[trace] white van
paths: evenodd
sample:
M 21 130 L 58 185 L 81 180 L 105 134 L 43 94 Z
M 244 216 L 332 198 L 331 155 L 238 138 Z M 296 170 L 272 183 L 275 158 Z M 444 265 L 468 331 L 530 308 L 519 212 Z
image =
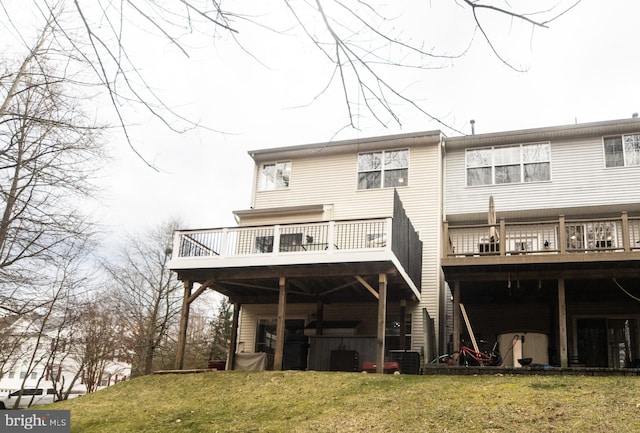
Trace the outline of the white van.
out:
M 52 403 L 57 400 L 54 389 L 50 388 L 24 388 L 26 389 L 10 392 L 8 395 L 0 397 L 0 401 L 4 403 L 6 409 L 13 409 L 19 395 L 22 394 L 18 407 L 20 409 L 26 408 L 31 406 Z

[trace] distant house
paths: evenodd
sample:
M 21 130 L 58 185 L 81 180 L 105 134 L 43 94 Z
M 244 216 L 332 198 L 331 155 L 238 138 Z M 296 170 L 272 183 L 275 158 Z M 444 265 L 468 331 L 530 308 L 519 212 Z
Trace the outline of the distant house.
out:
M 4 397 L 13 392 L 25 389 L 41 388 L 51 394 L 76 396 L 87 393 L 87 365 L 83 364 L 82 344 L 72 340 L 70 334 L 56 327 L 54 321 L 42 328 L 37 317 L 30 315 L 21 317 L 5 316 L 0 321 L 0 359 L 1 363 L 0 386 L 0 395 Z M 131 373 L 131 364 L 127 358 L 113 353 L 113 356 L 100 362 L 98 366 L 93 365 L 101 374 L 96 389 L 101 389 L 129 378 Z M 75 334 L 74 339 L 80 338 Z
M 632 186 L 640 177 L 640 119 L 625 120 L 447 138 L 437 131 L 250 151 L 255 164 L 253 197 L 249 209 L 234 211 L 239 227 L 176 232 L 171 267 L 186 284 L 181 334 L 185 336 L 190 302 L 209 287 L 229 297 L 235 308 L 230 368 L 252 363 L 274 369 L 361 370 L 363 362 L 373 362 L 381 373 L 384 360 L 400 360 L 405 372 L 413 372 L 442 353 L 454 351 L 470 337 L 498 342 L 506 364 L 517 366 L 517 358 L 532 357 L 535 363 L 564 366 L 569 364 L 618 368 L 631 366 L 639 356 L 638 302 L 631 297 L 640 280 L 640 190 Z M 177 368 L 183 364 L 179 350 Z

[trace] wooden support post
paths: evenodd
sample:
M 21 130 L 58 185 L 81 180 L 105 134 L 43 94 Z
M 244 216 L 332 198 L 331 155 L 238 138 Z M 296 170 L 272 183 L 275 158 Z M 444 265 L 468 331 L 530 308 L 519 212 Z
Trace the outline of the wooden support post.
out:
M 504 218 L 500 218 L 499 225 L 499 241 L 500 239 L 499 248 L 499 254 L 502 256 L 506 255 L 506 250 L 507 246 L 506 243 L 506 223 Z
M 566 295 L 565 292 L 565 282 L 564 278 L 559 278 L 557 283 L 558 285 L 558 317 L 559 331 L 560 359 L 561 367 L 568 367 L 568 350 L 567 327 Z
M 239 303 L 233 303 L 233 311 L 232 326 L 230 342 L 229 347 L 229 352 L 228 359 L 226 365 L 226 370 L 233 370 L 235 363 L 235 356 L 237 348 L 237 342 L 239 322 L 239 315 L 241 304 Z
M 323 335 L 323 317 L 324 303 L 323 301 L 319 301 L 317 302 L 316 313 L 316 336 L 320 336 Z
M 461 322 L 460 317 L 461 312 L 460 307 L 460 281 L 454 281 L 453 294 L 453 337 L 452 341 L 453 345 L 452 350 L 454 352 L 460 349 Z
M 379 291 L 378 314 L 377 341 L 376 364 L 376 373 L 384 373 L 385 338 L 386 324 L 386 314 L 387 292 L 387 275 L 382 273 L 379 276 Z
M 286 281 L 285 277 L 280 277 L 279 282 L 279 296 L 276 331 L 276 344 L 274 358 L 274 365 L 273 367 L 274 371 L 281 371 L 283 368 L 284 340 L 285 336 L 285 322 L 286 300 Z
M 631 251 L 630 234 L 629 228 L 628 213 L 624 210 L 621 215 L 622 229 L 623 251 L 627 252 Z
M 179 370 L 183 370 L 186 342 L 187 330 L 188 326 L 190 305 L 189 301 L 194 282 L 187 280 L 183 281 L 184 289 L 180 323 L 175 364 L 175 369 Z
M 562 254 L 566 253 L 567 243 L 566 234 L 567 236 L 565 225 L 565 216 L 560 214 L 559 219 L 559 226 L 558 231 L 559 241 L 560 245 L 555 249 L 559 249 L 560 253 Z

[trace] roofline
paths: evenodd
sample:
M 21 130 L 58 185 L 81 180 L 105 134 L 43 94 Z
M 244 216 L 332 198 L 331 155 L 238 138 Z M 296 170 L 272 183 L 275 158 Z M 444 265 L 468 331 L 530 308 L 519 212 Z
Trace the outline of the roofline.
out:
M 488 145 L 522 143 L 540 141 L 549 141 L 552 139 L 557 139 L 574 138 L 586 136 L 617 134 L 636 132 L 640 132 L 640 118 L 628 118 L 623 119 L 576 124 L 556 126 L 491 133 L 444 138 L 444 145 L 450 149 L 486 146 Z
M 260 161 L 307 156 L 312 152 L 322 151 L 326 154 L 359 151 L 378 150 L 390 147 L 410 146 L 418 144 L 434 144 L 442 142 L 445 147 L 450 149 L 487 146 L 494 145 L 546 141 L 587 136 L 616 134 L 640 132 L 640 118 L 627 118 L 613 120 L 554 126 L 487 133 L 453 137 L 448 137 L 440 130 L 435 130 L 398 134 L 324 142 L 264 149 L 251 150 L 247 153 L 256 161 Z
M 252 209 L 236 210 L 232 212 L 235 216 L 242 218 L 243 217 L 256 217 L 280 215 L 284 214 L 288 215 L 314 213 L 320 213 L 324 211 L 324 204 L 316 204 L 314 205 L 305 205 L 282 207 Z
M 352 139 L 290 146 L 274 148 L 251 150 L 247 152 L 255 161 L 262 161 L 266 159 L 288 158 L 296 156 L 304 156 L 312 152 L 322 151 L 326 153 L 337 153 L 342 152 L 369 150 L 382 149 L 392 144 L 394 147 L 420 144 L 439 143 L 443 136 L 442 131 L 437 130 L 408 133 Z

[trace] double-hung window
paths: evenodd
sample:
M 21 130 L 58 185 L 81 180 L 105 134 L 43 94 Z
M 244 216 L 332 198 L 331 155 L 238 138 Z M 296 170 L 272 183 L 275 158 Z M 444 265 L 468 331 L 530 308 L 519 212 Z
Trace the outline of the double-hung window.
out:
M 466 166 L 467 186 L 493 185 L 498 184 L 538 182 L 550 180 L 551 175 L 550 166 L 550 143 L 536 143 L 534 144 L 526 144 L 466 150 Z
M 402 150 L 384 151 L 361 153 L 358 156 L 358 189 L 371 189 L 384 188 L 408 185 L 408 178 L 409 152 L 407 148 Z
M 607 168 L 612 167 L 635 166 L 640 165 L 640 134 L 632 134 L 626 135 L 608 137 L 604 137 L 603 141 L 604 143 L 605 165 Z
M 280 161 L 282 162 L 268 163 L 263 164 L 261 168 L 259 189 L 262 191 L 285 189 L 289 187 L 291 167 L 291 161 Z

